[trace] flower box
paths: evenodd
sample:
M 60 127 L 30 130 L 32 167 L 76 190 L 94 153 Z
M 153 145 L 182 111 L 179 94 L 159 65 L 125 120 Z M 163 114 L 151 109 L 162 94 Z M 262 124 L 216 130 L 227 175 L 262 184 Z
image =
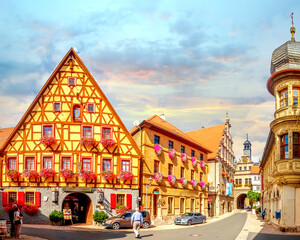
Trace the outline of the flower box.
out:
M 222 172 L 222 176 L 226 176 L 226 173 L 224 172 Z
M 199 184 L 202 189 L 205 189 L 206 185 L 204 181 L 201 181 Z
M 182 162 L 185 163 L 187 160 L 187 155 L 185 153 L 181 153 L 180 157 Z
M 230 177 L 230 175 L 227 175 L 228 180 Z
M 121 171 L 118 177 L 120 178 L 118 179 L 121 179 L 125 181 L 128 180 L 132 180 L 133 178 L 133 173 L 128 171 Z
M 93 146 L 93 147 L 97 145 L 97 141 L 93 138 L 89 137 L 91 138 L 85 137 L 81 137 L 80 140 L 80 144 L 84 145 Z
M 36 170 L 32 170 L 24 169 L 23 172 L 23 176 L 27 178 L 38 178 L 40 176 L 38 172 Z
M 114 179 L 115 177 L 114 173 L 112 171 L 108 170 L 104 171 L 101 173 L 101 177 L 102 176 L 106 179 L 104 180 L 110 181 Z
M 200 161 L 200 167 L 203 169 L 205 166 L 205 162 L 204 161 Z
M 56 141 L 55 137 L 51 136 L 44 136 L 40 138 L 41 143 L 47 147 L 48 147 L 57 143 L 57 139 Z
M 187 184 L 187 179 L 182 177 L 180 178 L 180 182 L 184 188 Z
M 101 144 L 104 145 L 102 146 L 106 148 L 114 146 L 116 144 L 114 140 L 111 138 L 104 138 L 106 139 L 102 139 L 101 142 Z
M 54 177 L 56 174 L 56 173 L 53 169 L 49 168 L 43 168 L 45 169 L 41 169 L 40 172 L 40 176 L 46 178 L 46 179 L 50 177 Z
M 241 187 L 243 185 L 241 184 L 236 184 L 233 186 L 237 187 Z
M 69 169 L 64 169 L 59 172 L 61 177 L 63 177 L 65 179 L 69 179 L 73 177 L 75 175 L 73 171 Z
M 174 149 L 169 149 L 168 154 L 168 155 L 171 160 L 175 157 L 176 153 Z
M 168 178 L 167 179 L 170 184 L 170 185 L 174 185 L 176 181 L 176 177 L 173 175 L 168 175 Z
M 198 184 L 196 180 L 192 179 L 191 182 L 193 188 L 196 188 Z
M 13 180 L 18 180 L 18 179 L 20 175 L 20 173 L 16 170 L 12 169 L 8 169 L 6 173 L 6 176 L 12 179 Z
M 162 149 L 161 145 L 157 144 L 154 145 L 154 150 L 157 156 L 161 154 L 162 153 Z
M 157 183 L 160 183 L 162 181 L 163 177 L 164 176 L 160 173 L 154 173 L 154 178 Z
M 25 203 L 23 207 L 22 208 L 25 213 L 30 216 L 34 216 L 37 215 L 38 211 L 38 206 L 36 204 L 32 203 Z
M 96 174 L 94 172 L 86 170 L 82 170 L 79 174 L 79 177 L 83 180 L 92 180 L 96 179 Z
M 195 167 L 197 165 L 197 161 L 194 156 L 193 158 L 192 156 L 191 161 L 193 166 Z
M 234 182 L 234 179 L 232 178 L 229 180 L 232 182 Z

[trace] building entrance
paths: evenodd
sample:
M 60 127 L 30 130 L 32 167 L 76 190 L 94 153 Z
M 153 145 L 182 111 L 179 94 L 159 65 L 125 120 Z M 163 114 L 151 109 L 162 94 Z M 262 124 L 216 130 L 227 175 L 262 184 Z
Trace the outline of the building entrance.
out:
M 237 201 L 237 209 L 244 209 L 246 207 L 245 204 L 245 200 L 247 195 L 246 194 L 242 194 L 238 196 Z

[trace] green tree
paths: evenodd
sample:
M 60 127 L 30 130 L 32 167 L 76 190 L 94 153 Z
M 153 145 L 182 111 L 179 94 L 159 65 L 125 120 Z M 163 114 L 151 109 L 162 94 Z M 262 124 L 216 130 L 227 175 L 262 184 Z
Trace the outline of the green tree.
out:
M 250 189 L 247 193 L 247 197 L 249 200 L 252 207 L 252 201 L 255 202 L 259 201 L 260 199 L 260 194 L 259 192 L 255 192 L 251 190 Z

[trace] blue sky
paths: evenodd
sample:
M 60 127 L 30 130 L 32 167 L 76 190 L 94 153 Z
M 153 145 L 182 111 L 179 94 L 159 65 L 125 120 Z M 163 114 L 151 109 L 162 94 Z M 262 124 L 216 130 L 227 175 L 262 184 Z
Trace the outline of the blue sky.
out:
M 0 91 L 0 128 L 15 126 L 56 66 L 71 47 L 76 48 L 80 56 L 122 119 L 128 129 L 132 128 L 135 120 L 141 121 L 155 114 L 165 114 L 168 121 L 183 131 L 187 131 L 224 123 L 227 111 L 231 120 L 235 154 L 238 160 L 242 153 L 242 144 L 248 132 L 251 143 L 255 162 L 261 157 L 269 129 L 269 123 L 273 120 L 274 106 L 274 98 L 266 90 L 266 83 L 270 75 L 270 61 L 273 50 L 290 39 L 289 29 L 291 25 L 290 13 L 294 11 L 294 19 L 297 39 L 297 30 L 300 8 L 298 1 L 239 1 L 235 0 L 227 1 L 170 1 L 75 1 L 33 1 L 0 0 L 1 5 L 0 12 L 0 82 L 1 86 Z

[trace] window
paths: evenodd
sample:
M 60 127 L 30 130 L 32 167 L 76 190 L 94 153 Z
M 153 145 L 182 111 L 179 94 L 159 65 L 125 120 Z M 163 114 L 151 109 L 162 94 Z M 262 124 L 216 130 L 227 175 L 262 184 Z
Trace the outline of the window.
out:
M 111 170 L 112 169 L 111 166 L 111 159 L 103 159 L 103 171 Z
M 239 167 L 240 172 L 242 169 L 242 167 Z
M 252 183 L 251 178 L 248 179 L 248 180 L 249 185 L 250 184 Z
M 288 91 L 287 89 L 283 89 L 283 90 L 279 92 L 280 98 L 280 107 L 283 107 L 288 106 Z
M 183 178 L 184 178 L 184 167 L 181 167 L 180 173 L 180 177 Z
M 247 170 L 246 166 L 245 165 L 244 170 Z
M 34 157 L 26 157 L 25 160 L 25 166 L 27 170 L 35 170 L 35 161 Z
M 79 121 L 80 123 L 81 119 L 81 107 L 78 105 L 74 105 L 73 110 L 73 120 L 78 122 Z
M 154 144 L 159 144 L 160 142 L 160 137 L 156 135 L 154 135 Z
M 82 158 L 82 170 L 85 171 L 91 171 L 91 159 L 89 158 Z
M 159 161 L 155 160 L 154 163 L 154 173 L 158 173 L 159 171 Z
M 239 179 L 235 179 L 235 184 L 239 184 Z
M 194 170 L 191 170 L 191 179 L 194 179 Z
M 300 133 L 296 132 L 294 132 L 293 135 L 293 158 L 300 158 Z
M 62 169 L 71 169 L 71 158 L 69 157 L 62 157 Z
M 168 175 L 173 175 L 173 164 L 168 164 Z
M 52 168 L 52 157 L 43 157 L 43 168 L 48 169 Z
M 76 86 L 77 82 L 77 78 L 75 77 L 69 77 L 68 80 L 68 86 Z
M 11 170 L 17 170 L 17 162 L 16 157 L 9 157 L 8 160 L 8 169 Z
M 300 105 L 300 88 L 293 88 L 293 105 L 298 106 Z
M 239 179 L 239 184 L 242 184 L 242 179 Z
M 26 202 L 34 203 L 34 199 L 35 201 L 34 196 L 34 192 L 25 192 L 25 202 L 28 203 Z
M 121 166 L 121 170 L 124 171 L 130 171 L 130 161 L 128 160 L 122 160 Z
M 17 201 L 17 192 L 8 192 L 8 203 L 12 203 Z
M 281 159 L 287 159 L 288 157 L 289 146 L 288 145 L 288 134 L 283 134 L 285 135 L 280 136 L 280 155 Z
M 125 194 L 116 194 L 116 204 L 121 206 L 125 206 Z
M 251 170 L 251 166 L 249 166 L 249 170 Z
M 53 105 L 53 112 L 61 112 L 61 102 L 54 102 Z
M 102 129 L 102 139 L 110 139 L 111 137 L 111 128 L 107 128 L 105 127 L 103 128 Z
M 94 113 L 95 111 L 95 104 L 93 103 L 88 103 L 87 106 L 87 111 L 90 113 Z
M 83 126 L 83 137 L 90 138 L 92 138 L 92 127 L 90 126 Z
M 185 146 L 182 146 L 181 144 L 181 153 L 185 153 Z
M 169 141 L 169 149 L 173 149 L 174 146 L 172 145 L 174 145 L 173 142 L 174 141 Z
M 191 157 L 194 157 L 195 155 L 195 151 L 193 150 L 191 150 Z
M 200 172 L 200 182 L 203 181 L 203 172 Z
M 180 213 L 184 213 L 185 211 L 185 199 L 184 198 L 180 198 Z
M 43 125 L 43 136 L 46 137 L 46 136 L 49 137 L 53 136 L 53 126 L 51 125 Z
M 203 155 L 204 154 L 200 153 L 200 160 L 203 161 Z
M 168 214 L 172 214 L 173 212 L 173 199 L 174 198 L 170 197 L 168 199 Z
M 245 178 L 245 184 L 248 184 L 248 178 Z
M 195 200 L 193 199 L 191 199 L 191 208 L 190 206 L 191 212 L 194 212 Z

